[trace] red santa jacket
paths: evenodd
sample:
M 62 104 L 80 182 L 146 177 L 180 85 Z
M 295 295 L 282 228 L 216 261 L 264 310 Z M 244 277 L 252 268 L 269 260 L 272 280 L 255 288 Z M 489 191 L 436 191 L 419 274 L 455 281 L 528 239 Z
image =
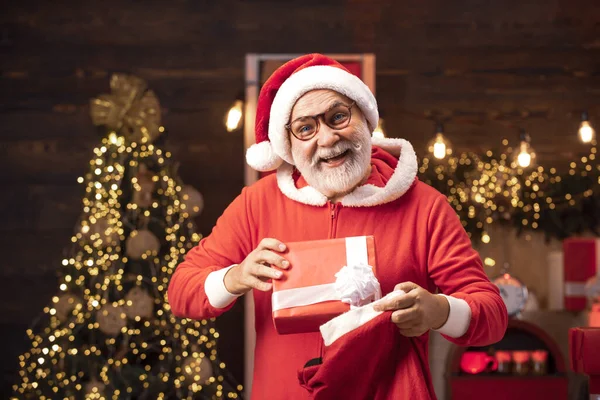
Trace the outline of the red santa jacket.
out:
M 188 253 L 184 262 L 178 266 L 171 279 L 168 296 L 172 311 L 177 316 L 200 319 L 218 316 L 232 307 L 233 303 L 223 302 L 215 297 L 216 286 L 223 287 L 221 271 L 226 267 L 239 263 L 267 236 L 286 242 L 369 235 L 375 238 L 378 276 L 383 294 L 390 293 L 398 282 L 411 281 L 433 292 L 438 290 L 465 305 L 470 315 L 467 330 L 458 337 L 445 336 L 458 345 L 485 345 L 501 340 L 507 325 L 506 309 L 496 286 L 491 283 L 483 270 L 479 255 L 474 249 L 455 212 L 442 194 L 416 179 L 416 158 L 410 143 L 397 138 L 399 160 L 379 148 L 373 147 L 371 175 L 366 183 L 334 205 L 311 187 L 286 164 L 273 174 L 244 189 L 225 211 L 210 234 Z M 277 335 L 271 317 L 271 292 L 254 291 L 256 340 L 252 399 L 308 399 L 308 392 L 298 384 L 297 372 L 308 360 L 323 356 L 323 342 L 320 333 Z M 399 348 L 393 344 L 380 343 L 399 356 L 390 362 L 403 364 L 389 367 L 411 375 L 411 399 L 434 398 L 427 353 L 428 337 L 427 333 L 420 337 L 402 340 L 410 349 L 410 357 L 404 355 L 407 347 Z M 451 303 L 449 322 L 461 311 Z

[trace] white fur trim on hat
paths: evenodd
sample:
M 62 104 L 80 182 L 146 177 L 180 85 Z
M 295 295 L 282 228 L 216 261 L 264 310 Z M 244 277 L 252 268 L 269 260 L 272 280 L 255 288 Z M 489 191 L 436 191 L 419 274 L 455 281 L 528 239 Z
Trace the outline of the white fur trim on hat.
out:
M 254 144 L 247 149 L 246 158 L 247 163 L 254 169 L 258 171 L 270 171 L 276 169 L 282 164 L 283 160 L 274 152 L 270 142 L 268 141 L 264 141 L 259 143 Z
M 293 106 L 300 97 L 311 90 L 328 89 L 338 92 L 355 101 L 371 126 L 376 128 L 379 117 L 376 99 L 366 84 L 356 76 L 341 68 L 329 66 L 311 66 L 294 73 L 281 85 L 274 99 L 270 112 L 268 135 L 275 153 L 289 164 L 293 164 L 288 133 L 285 127 L 289 122 Z

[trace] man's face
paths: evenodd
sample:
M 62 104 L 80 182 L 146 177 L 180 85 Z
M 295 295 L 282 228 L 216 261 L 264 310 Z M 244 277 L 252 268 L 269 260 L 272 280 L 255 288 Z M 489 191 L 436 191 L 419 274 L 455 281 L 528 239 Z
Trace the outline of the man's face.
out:
M 330 128 L 323 120 L 319 120 L 319 129 L 316 135 L 308 141 L 302 141 L 290 134 L 292 156 L 296 166 L 309 185 L 313 187 L 329 198 L 347 193 L 356 187 L 365 177 L 369 170 L 371 150 L 370 130 L 364 116 L 356 104 L 351 108 L 351 120 L 347 127 L 337 130 Z M 315 90 L 307 93 L 300 98 L 293 107 L 290 121 L 294 121 L 300 117 L 311 116 L 323 113 L 340 103 L 348 106 L 352 104 L 352 100 L 334 91 L 328 90 Z

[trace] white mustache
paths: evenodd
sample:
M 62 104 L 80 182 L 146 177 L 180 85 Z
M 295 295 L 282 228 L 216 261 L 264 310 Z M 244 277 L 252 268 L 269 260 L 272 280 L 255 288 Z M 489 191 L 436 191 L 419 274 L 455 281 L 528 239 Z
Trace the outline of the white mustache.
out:
M 339 155 L 349 150 L 359 151 L 362 146 L 358 143 L 353 143 L 349 141 L 345 140 L 343 142 L 339 142 L 332 148 L 326 149 L 322 149 L 317 152 L 313 158 L 312 163 L 314 165 L 318 164 L 321 160 L 331 158 Z

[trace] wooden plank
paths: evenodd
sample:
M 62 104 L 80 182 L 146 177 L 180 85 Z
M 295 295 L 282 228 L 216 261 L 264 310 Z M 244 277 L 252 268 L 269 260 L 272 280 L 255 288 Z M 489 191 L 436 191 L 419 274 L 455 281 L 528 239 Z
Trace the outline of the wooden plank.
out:
M 70 112 L 34 111 L 15 111 L 0 113 L 0 124 L 3 128 L 0 132 L 0 140 L 4 142 L 18 140 L 36 140 L 47 139 L 78 140 L 82 137 L 99 138 L 89 116 L 87 109 L 80 108 Z
M 77 112 L 79 107 L 87 107 L 91 99 L 101 94 L 110 93 L 109 77 L 95 78 L 79 78 L 74 75 L 56 78 L 45 76 L 37 76 L 29 78 L 5 78 L 0 80 L 0 111 L 27 110 L 35 110 Z M 242 69 L 234 76 L 209 77 L 201 78 L 176 78 L 154 79 L 142 70 L 139 74 L 134 70 L 127 72 L 136 74 L 148 81 L 150 87 L 158 96 L 162 108 L 180 110 L 203 110 L 211 107 L 210 102 L 226 103 L 231 104 L 243 89 Z
M 6 195 L 0 197 L 0 232 L 12 233 L 16 235 L 24 231 L 39 230 L 43 231 L 56 229 L 63 230 L 72 230 L 81 214 L 83 209 L 82 201 L 83 189 L 78 184 L 70 185 L 28 184 L 30 185 L 6 185 Z M 203 227 L 203 232 L 209 232 L 219 214 L 239 192 L 244 183 L 241 171 L 238 178 L 228 176 L 224 173 L 216 173 L 211 166 L 206 166 L 205 170 L 212 175 L 211 180 L 203 179 L 202 174 L 198 174 L 198 167 L 192 166 L 179 171 L 184 183 L 191 185 L 202 193 L 205 199 L 205 208 L 206 218 L 202 216 L 203 220 L 207 221 Z
M 408 72 L 438 71 L 449 76 L 461 73 L 483 70 L 512 70 L 516 68 L 563 68 L 574 73 L 580 70 L 597 70 L 595 61 L 598 57 L 599 49 L 580 46 L 563 47 L 559 46 L 538 46 L 534 47 L 518 46 L 508 41 L 504 45 L 475 47 L 463 49 L 449 46 L 438 49 L 431 49 L 415 46 L 410 49 L 410 58 L 405 53 L 396 51 L 388 51 L 386 44 L 377 58 L 377 75 L 402 75 Z
M 212 45 L 217 49 L 214 38 L 218 37 L 223 41 L 235 41 L 235 34 L 253 32 L 259 37 L 263 25 L 252 22 L 258 17 L 264 23 L 269 23 L 276 32 L 284 26 L 278 19 L 284 18 L 288 22 L 285 26 L 296 32 L 302 31 L 305 36 L 317 38 L 319 34 L 311 30 L 305 30 L 301 24 L 290 24 L 296 19 L 309 18 L 316 22 L 325 22 L 335 15 L 340 16 L 338 5 L 315 5 L 311 8 L 300 5 L 292 6 L 275 2 L 261 8 L 263 12 L 258 12 L 257 7 L 241 3 L 212 5 L 202 2 L 202 6 L 186 4 L 179 7 L 174 6 L 165 8 L 157 5 L 144 5 L 132 4 L 125 7 L 121 4 L 108 2 L 105 6 L 93 5 L 54 8 L 41 5 L 36 9 L 25 12 L 18 21 L 14 29 L 22 40 L 36 41 L 41 38 L 45 38 L 47 42 L 101 42 L 115 44 L 127 44 L 154 45 L 164 43 L 183 43 L 196 45 L 200 48 Z M 119 14 L 113 13 L 118 8 Z
M 30 324 L 36 318 L 42 314 L 44 307 L 50 304 L 51 297 L 58 292 L 57 278 L 53 275 L 47 275 L 33 278 L 29 277 L 19 276 L 8 278 L 4 278 L 0 284 L 0 323 Z
M 8 112 L 0 113 L 0 124 L 3 128 L 0 132 L 0 142 L 25 140 L 35 141 L 40 140 L 65 140 L 84 141 L 92 150 L 94 144 L 100 144 L 101 135 L 92 123 L 87 106 L 80 106 L 67 112 L 36 110 L 15 110 Z M 233 99 L 197 102 L 190 105 L 198 109 L 190 110 L 162 109 L 162 123 L 166 130 L 167 137 L 173 137 L 176 142 L 180 138 L 196 139 L 207 137 L 214 137 L 216 141 L 226 136 L 237 136 L 240 132 L 227 133 L 224 123 L 226 112 L 233 103 Z
M 124 7 L 117 5 L 97 5 L 63 8 L 42 6 L 38 10 L 30 11 L 22 24 L 30 31 L 28 39 L 45 38 L 50 42 L 64 42 L 93 41 L 100 37 L 112 43 L 129 43 L 152 44 L 170 42 L 210 44 L 215 34 L 221 36 L 224 41 L 233 39 L 236 33 L 241 34 L 251 42 L 255 39 L 262 39 L 265 43 L 275 35 L 290 32 L 294 37 L 322 38 L 324 33 L 346 31 L 353 29 L 364 31 L 366 27 L 376 25 L 385 33 L 403 28 L 405 34 L 398 37 L 401 42 L 416 41 L 456 44 L 456 37 L 460 43 L 489 45 L 497 41 L 503 41 L 511 33 L 520 39 L 522 44 L 535 43 L 548 43 L 548 39 L 555 39 L 562 43 L 574 36 L 564 36 L 564 31 L 581 30 L 581 26 L 594 26 L 593 13 L 576 13 L 562 10 L 557 16 L 555 9 L 540 1 L 509 7 L 478 4 L 477 9 L 469 2 L 447 4 L 434 1 L 430 1 L 416 7 L 412 4 L 383 3 L 385 12 L 367 12 L 373 9 L 357 3 L 347 5 L 345 12 L 339 12 L 339 4 L 324 4 L 307 7 L 302 4 L 269 2 L 261 7 L 241 2 L 220 4 L 206 9 L 206 3 L 201 12 L 190 12 L 188 7 L 162 7 L 134 4 Z M 316 29 L 306 30 L 302 24 L 293 23 L 304 18 L 314 20 Z M 598 7 L 587 1 L 588 10 Z M 113 10 L 119 6 L 119 16 L 114 15 Z M 66 18 L 71 22 L 67 25 L 62 23 Z
M 0 181 L 7 182 L 13 182 L 17 180 L 24 180 L 30 182 L 42 182 L 46 180 L 62 182 L 74 182 L 76 178 L 88 172 L 89 168 L 89 162 L 92 158 L 92 149 L 100 143 L 94 138 L 84 138 L 74 141 L 61 139 L 35 140 L 14 140 L 3 143 L 0 149 L 0 156 L 6 168 L 0 171 Z M 207 169 L 197 171 L 204 179 L 215 180 L 211 176 L 217 167 L 226 174 L 229 170 L 229 158 L 235 156 L 240 166 L 243 161 L 243 152 L 241 134 L 203 137 L 200 131 L 197 135 L 181 138 L 171 136 L 164 149 L 173 152 L 173 160 L 182 164 L 192 162 Z
M 81 205 L 83 190 L 80 186 L 75 184 L 71 186 L 67 185 L 21 184 L 5 185 L 7 195 L 0 197 L 0 218 L 3 222 L 0 227 L 1 231 L 13 231 L 38 229 L 42 230 L 55 229 L 67 229 L 73 226 L 82 209 Z
M 147 44 L 136 42 L 128 44 L 104 43 L 91 43 L 83 41 L 53 43 L 36 39 L 24 39 L 20 42 L 5 46 L 3 50 L 11 56 L 3 59 L 2 76 L 17 79 L 23 79 L 40 77 L 61 78 L 69 78 L 75 76 L 80 79 L 106 79 L 114 72 L 122 72 L 138 74 L 150 80 L 182 78 L 195 79 L 206 79 L 243 76 L 244 59 L 243 52 L 234 48 L 226 52 L 222 47 L 220 51 L 212 46 L 218 46 L 212 38 L 209 46 L 192 45 L 188 43 L 172 42 Z
M 37 140 L 16 140 L 4 143 L 0 150 L 0 157 L 9 169 L 0 173 L 0 181 L 13 181 L 18 178 L 27 181 L 42 181 L 49 178 L 64 181 L 74 182 L 77 177 L 88 172 L 90 159 L 92 159 L 92 149 L 100 142 L 94 138 L 82 138 L 82 140 L 41 139 Z
M 62 267 L 61 262 L 70 244 L 70 240 L 74 230 L 74 226 L 69 228 L 31 229 L 22 228 L 8 231 L 0 230 L 0 239 L 5 250 L 0 271 L 0 276 L 7 278 L 22 276 L 32 278 L 57 274 Z
M 92 79 L 98 80 L 107 79 L 112 72 L 119 71 L 135 73 L 149 80 L 198 79 L 232 79 L 241 82 L 243 74 L 243 53 L 249 50 L 235 48 L 223 49 L 210 55 L 203 51 L 193 51 L 189 45 L 179 43 L 144 45 L 139 43 L 127 45 L 45 43 L 44 47 L 32 41 L 28 46 L 12 48 L 12 56 L 5 59 L 2 74 L 4 78 L 20 79 L 51 78 L 55 79 L 75 77 L 79 80 Z M 488 45 L 460 48 L 453 44 L 434 48 L 413 41 L 403 44 L 393 40 L 368 45 L 377 52 L 377 75 L 435 72 L 447 74 L 481 70 L 508 70 L 516 68 L 563 68 L 575 74 L 589 74 L 598 69 L 596 61 L 600 52 L 600 42 L 588 45 L 582 43 L 570 46 L 549 45 L 537 46 L 528 46 L 520 42 L 508 40 L 495 46 Z M 71 83 L 62 89 L 67 91 L 78 83 Z M 288 54 L 291 49 L 285 48 L 281 51 Z M 268 52 L 277 52 L 275 48 Z
M 507 113 L 511 114 L 529 111 L 548 113 L 548 118 L 563 118 L 567 115 L 574 115 L 577 119 L 582 111 L 588 109 L 594 116 L 600 109 L 598 102 L 598 95 L 589 90 L 576 92 L 556 93 L 526 93 L 522 92 L 509 94 L 508 91 L 501 93 L 497 91 L 480 92 L 474 91 L 468 93 L 447 91 L 435 93 L 413 88 L 408 80 L 386 80 L 384 84 L 379 84 L 380 88 L 377 93 L 378 105 L 385 115 L 391 115 L 390 111 L 398 108 L 414 110 L 420 114 L 433 110 L 446 110 L 445 114 L 455 111 L 460 112 L 475 111 L 490 115 Z
M 543 92 L 555 92 L 558 88 L 562 92 L 579 91 L 587 87 L 599 86 L 594 74 L 600 72 L 595 66 L 587 71 L 581 71 L 565 66 L 525 66 L 517 64 L 503 67 L 462 69 L 450 67 L 442 68 L 430 64 L 427 70 L 406 70 L 401 74 L 395 74 L 388 69 L 378 74 L 379 81 L 394 80 L 393 76 L 399 76 L 415 84 L 444 90 L 440 85 L 453 85 L 447 89 L 459 92 L 489 88 L 510 89 L 518 88 L 533 89 Z M 79 106 L 88 105 L 90 99 L 104 93 L 109 93 L 109 78 L 96 79 L 71 77 L 54 78 L 0 79 L 0 106 L 7 107 L 18 104 L 58 103 L 73 104 Z M 149 87 L 157 93 L 164 108 L 205 109 L 210 108 L 211 102 L 232 102 L 243 86 L 241 75 L 228 77 L 199 79 L 191 78 L 151 79 L 144 74 L 139 75 L 148 80 Z

